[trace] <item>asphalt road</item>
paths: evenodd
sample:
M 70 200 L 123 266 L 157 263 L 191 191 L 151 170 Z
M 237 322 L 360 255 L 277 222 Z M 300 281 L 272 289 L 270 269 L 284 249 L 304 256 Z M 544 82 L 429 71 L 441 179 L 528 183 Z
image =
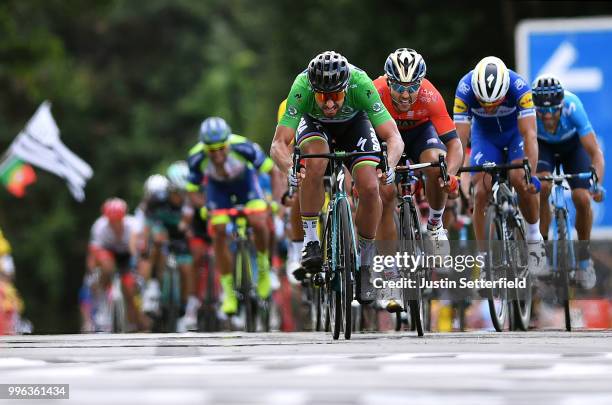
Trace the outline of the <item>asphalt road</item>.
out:
M 5 400 L 0 402 L 20 405 L 54 403 L 122 405 L 127 404 L 232 404 L 236 403 L 298 405 L 305 404 L 383 404 L 388 405 L 411 404 L 537 404 L 612 404 L 612 331 L 580 331 L 571 333 L 561 332 L 494 333 L 482 332 L 433 334 L 418 339 L 412 332 L 355 334 L 351 341 L 334 341 L 325 333 L 259 334 L 229 333 L 214 334 L 128 335 L 61 335 L 0 337 L 0 383 L 70 384 L 70 400 Z

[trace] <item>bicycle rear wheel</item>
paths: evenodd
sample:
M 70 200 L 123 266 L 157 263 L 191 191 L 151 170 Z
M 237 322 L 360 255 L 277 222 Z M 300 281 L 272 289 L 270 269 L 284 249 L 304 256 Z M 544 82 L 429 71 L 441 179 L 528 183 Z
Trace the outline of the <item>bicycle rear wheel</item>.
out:
M 345 339 L 350 339 L 353 326 L 352 323 L 352 303 L 354 296 L 354 290 L 353 285 L 355 277 L 357 261 L 355 247 L 354 234 L 352 228 L 353 224 L 351 219 L 350 208 L 346 199 L 340 199 L 337 204 L 338 226 L 338 233 L 340 237 L 338 256 L 342 283 L 341 286 L 342 311 L 344 335 Z
M 487 243 L 487 257 L 485 263 L 487 280 L 492 281 L 499 280 L 506 277 L 507 270 L 504 261 L 504 239 L 501 221 L 498 217 L 495 206 L 489 204 L 486 213 L 485 239 Z M 496 331 L 500 332 L 504 329 L 509 310 L 508 303 L 507 289 L 503 287 L 496 288 L 494 287 L 487 290 L 489 308 L 492 322 Z
M 405 252 L 411 256 L 418 257 L 423 251 L 423 241 L 420 235 L 419 230 L 418 216 L 409 202 L 403 201 L 400 206 L 400 228 L 399 239 L 401 252 Z M 420 286 L 422 275 L 422 269 L 418 268 L 408 274 L 408 278 L 412 281 L 414 288 L 406 288 L 403 295 L 404 307 L 406 311 L 410 311 L 410 317 L 412 329 L 417 331 L 418 336 L 424 336 L 425 317 L 422 291 Z
M 558 295 L 561 299 L 562 304 L 564 308 L 565 325 L 566 331 L 571 331 L 570 295 L 569 286 L 569 271 L 575 271 L 575 258 L 568 230 L 568 222 L 567 213 L 565 210 L 555 209 L 555 218 L 557 229 L 557 237 L 555 241 L 556 259 L 557 268 L 555 273 L 558 278 L 558 285 L 559 291 Z

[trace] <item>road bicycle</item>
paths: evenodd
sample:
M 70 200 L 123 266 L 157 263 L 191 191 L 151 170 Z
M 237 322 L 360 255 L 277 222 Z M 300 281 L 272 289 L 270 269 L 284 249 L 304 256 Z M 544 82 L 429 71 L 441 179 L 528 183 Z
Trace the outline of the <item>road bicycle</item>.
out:
M 486 246 L 484 271 L 487 281 L 492 282 L 492 287 L 483 289 L 489 304 L 489 308 L 493 325 L 497 331 L 503 331 L 507 319 L 511 330 L 518 329 L 527 330 L 531 316 L 532 294 L 532 281 L 528 267 L 528 249 L 525 237 L 525 227 L 524 220 L 519 210 L 517 196 L 508 178 L 508 171 L 518 169 L 523 169 L 525 182 L 529 184 L 531 180 L 531 173 L 528 159 L 524 158 L 522 163 L 510 164 L 487 163 L 480 165 L 460 168 L 459 172 L 483 172 L 492 176 L 492 192 L 485 213 L 485 240 Z M 518 280 L 525 279 L 526 288 L 508 288 L 504 280 Z M 507 148 L 504 148 L 504 156 L 507 157 Z
M 328 159 L 331 167 L 330 188 L 331 199 L 328 206 L 322 242 L 323 266 L 322 271 L 324 276 L 318 281 L 323 283 L 325 290 L 325 310 L 329 316 L 329 323 L 333 338 L 337 340 L 343 330 L 345 339 L 350 339 L 353 325 L 352 320 L 352 302 L 354 298 L 355 280 L 359 280 L 359 260 L 352 214 L 345 186 L 345 174 L 342 166 L 347 160 L 356 157 L 378 154 L 386 160 L 386 152 L 353 152 L 335 151 L 332 143 L 330 153 L 310 154 L 302 154 L 299 148 L 295 146 L 293 158 L 293 175 L 296 176 L 300 169 L 302 159 L 322 158 Z M 383 162 L 383 170 L 386 170 L 386 162 Z M 383 142 L 382 148 L 386 151 L 386 146 Z
M 537 177 L 542 181 L 552 182 L 552 190 L 550 199 L 552 203 L 554 212 L 552 223 L 553 231 L 552 260 L 552 280 L 557 290 L 556 296 L 561 302 L 564 308 L 566 330 L 571 332 L 570 295 L 570 279 L 573 279 L 577 270 L 577 263 L 572 234 L 573 227 L 570 220 L 568 204 L 564 194 L 565 190 L 570 189 L 565 184 L 565 180 L 576 179 L 588 179 L 592 181 L 593 186 L 597 192 L 598 177 L 593 167 L 587 172 L 572 174 L 562 174 L 560 166 L 559 155 L 555 154 L 554 172 L 550 175 Z
M 419 210 L 415 196 L 416 187 L 420 179 L 418 172 L 426 168 L 438 167 L 440 171 L 440 177 L 446 184 L 449 180 L 444 155 L 439 155 L 439 162 L 428 162 L 396 167 L 395 171 L 399 181 L 398 187 L 399 191 L 399 235 L 399 251 L 413 257 L 422 257 L 426 253 L 425 240 L 422 230 Z M 412 328 L 417 331 L 418 336 L 423 336 L 429 324 L 430 304 L 430 299 L 424 295 L 428 294 L 421 287 L 422 280 L 427 280 L 430 276 L 426 263 L 422 263 L 416 268 L 405 272 L 405 280 L 409 280 L 403 291 L 403 306 L 405 311 L 409 313 L 409 317 Z M 396 331 L 401 327 L 401 319 L 399 314 L 396 314 Z

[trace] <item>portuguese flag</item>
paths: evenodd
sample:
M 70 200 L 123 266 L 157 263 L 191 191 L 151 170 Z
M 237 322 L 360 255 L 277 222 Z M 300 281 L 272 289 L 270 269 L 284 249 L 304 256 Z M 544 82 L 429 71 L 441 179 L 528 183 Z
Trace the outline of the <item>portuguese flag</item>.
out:
M 5 186 L 10 193 L 19 198 L 22 198 L 25 194 L 26 187 L 36 181 L 36 175 L 34 169 L 28 164 L 15 157 L 10 157 L 0 165 L 0 180 Z

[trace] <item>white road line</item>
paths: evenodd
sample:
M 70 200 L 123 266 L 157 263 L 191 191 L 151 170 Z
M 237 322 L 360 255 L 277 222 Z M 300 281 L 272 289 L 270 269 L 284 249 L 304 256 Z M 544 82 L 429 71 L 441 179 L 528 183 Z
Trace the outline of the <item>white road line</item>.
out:
M 438 405 L 442 403 L 447 403 L 455 405 L 500 405 L 506 403 L 505 399 L 501 396 L 486 394 L 479 395 L 475 394 L 449 395 L 421 394 L 416 394 L 413 392 L 392 392 L 390 393 L 380 392 L 374 393 L 366 393 L 360 396 L 358 403 L 361 405 L 378 405 L 382 404 L 405 405 L 412 405 L 416 404 L 423 405 Z
M 381 367 L 379 372 L 387 373 L 410 374 L 428 374 L 443 375 L 447 374 L 460 375 L 473 375 L 482 374 L 501 373 L 504 369 L 504 365 L 500 364 L 487 364 L 483 363 L 473 364 L 446 363 L 440 364 L 441 363 L 431 364 L 426 363 L 420 364 L 413 364 L 396 364 L 384 365 Z
M 320 365 L 305 366 L 296 368 L 292 374 L 296 375 L 305 376 L 316 376 L 329 375 L 334 369 L 334 365 L 324 364 L 318 364 Z
M 118 403 L 122 404 L 131 402 L 152 405 L 163 405 L 174 404 L 189 405 L 193 404 L 204 405 L 210 402 L 210 393 L 206 391 L 194 389 L 128 389 L 124 390 L 120 389 L 106 390 L 107 389 L 93 390 L 80 390 L 73 387 L 70 391 L 70 402 L 81 404 L 101 404 Z
M 283 390 L 278 390 L 272 392 L 268 394 L 263 395 L 263 403 L 270 405 L 301 405 L 306 404 L 309 398 L 309 394 L 305 391 Z
M 0 358 L 0 368 L 19 367 L 35 367 L 45 365 L 48 363 L 42 360 L 27 359 L 16 357 L 8 357 L 6 358 Z

